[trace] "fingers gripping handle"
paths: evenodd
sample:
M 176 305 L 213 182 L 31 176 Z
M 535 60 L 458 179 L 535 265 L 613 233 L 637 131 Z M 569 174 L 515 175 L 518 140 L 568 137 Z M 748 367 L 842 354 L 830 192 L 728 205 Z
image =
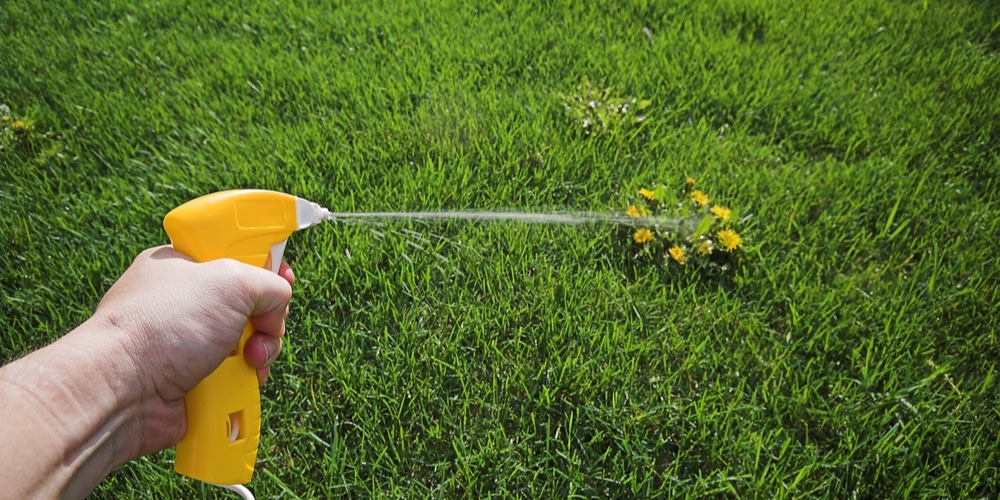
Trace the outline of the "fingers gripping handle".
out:
M 204 482 L 223 484 L 243 484 L 249 482 L 252 477 L 258 449 L 261 418 L 259 388 L 255 369 L 246 363 L 243 354 L 245 343 L 255 330 L 248 321 L 243 331 L 237 347 L 216 370 L 185 396 L 187 427 L 185 435 L 176 448 L 175 471 Z M 222 258 L 231 258 L 256 266 L 278 271 L 286 240 L 291 233 L 303 226 L 297 208 L 305 201 L 284 193 L 254 190 L 239 190 L 214 193 L 190 201 L 168 213 L 163 222 L 174 248 L 196 261 L 201 262 Z

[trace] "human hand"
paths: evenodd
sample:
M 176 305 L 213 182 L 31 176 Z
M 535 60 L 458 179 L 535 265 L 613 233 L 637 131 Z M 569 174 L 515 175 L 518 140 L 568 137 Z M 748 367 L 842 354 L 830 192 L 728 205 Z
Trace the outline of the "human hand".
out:
M 97 330 L 115 334 L 130 364 L 124 367 L 134 379 L 141 408 L 141 440 L 134 455 L 139 456 L 172 446 L 183 437 L 186 426 L 183 396 L 211 373 L 236 346 L 248 318 L 257 332 L 245 344 L 244 356 L 248 364 L 256 369 L 259 383 L 263 384 L 268 377 L 270 364 L 280 352 L 294 275 L 286 263 L 282 263 L 278 274 L 227 259 L 198 264 L 168 246 L 151 248 L 140 254 L 104 297 L 90 321 L 110 327 Z
M 210 374 L 237 345 L 249 317 L 256 331 L 243 347 L 246 362 L 257 369 L 258 382 L 266 381 L 270 364 L 279 353 L 294 277 L 287 264 L 282 263 L 278 274 L 227 259 L 196 263 L 165 245 L 142 252 L 106 294 L 92 317 L 58 340 L 0 368 L 0 484 L 4 485 L 0 498 L 82 498 L 116 467 L 130 460 L 174 445 L 186 434 L 185 395 Z

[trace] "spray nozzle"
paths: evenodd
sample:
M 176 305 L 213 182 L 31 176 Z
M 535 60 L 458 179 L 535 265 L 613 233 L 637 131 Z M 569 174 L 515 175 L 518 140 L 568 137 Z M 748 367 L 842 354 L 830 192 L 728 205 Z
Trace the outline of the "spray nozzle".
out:
M 298 225 L 298 229 L 302 229 L 316 225 L 324 221 L 333 219 L 330 211 L 316 203 L 302 198 L 296 198 L 296 209 Z

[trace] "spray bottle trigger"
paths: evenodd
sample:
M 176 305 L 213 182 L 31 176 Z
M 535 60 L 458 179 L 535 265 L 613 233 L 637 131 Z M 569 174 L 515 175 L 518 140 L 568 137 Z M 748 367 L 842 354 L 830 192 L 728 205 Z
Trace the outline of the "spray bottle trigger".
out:
M 269 270 L 277 274 L 280 268 L 283 256 L 283 253 L 287 243 L 287 239 L 271 245 L 269 256 Z

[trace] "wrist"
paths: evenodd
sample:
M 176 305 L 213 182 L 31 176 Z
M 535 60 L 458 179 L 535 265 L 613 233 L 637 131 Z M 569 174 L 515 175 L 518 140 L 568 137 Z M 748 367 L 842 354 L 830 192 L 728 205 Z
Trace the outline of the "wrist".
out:
M 0 471 L 11 476 L 0 482 L 23 487 L 24 496 L 55 497 L 82 497 L 94 487 L 113 469 L 135 456 L 141 446 L 132 437 L 142 425 L 140 406 L 135 404 L 137 392 L 129 387 L 129 363 L 115 358 L 112 338 L 86 323 L 58 341 L 0 369 L 0 390 L 6 403 L 0 410 L 0 419 L 11 432 L 4 434 L 2 446 L 10 453 L 22 457 L 14 470 Z
M 140 360 L 149 358 L 147 351 L 153 347 L 143 343 L 147 336 L 142 332 L 127 331 L 97 314 L 72 333 L 74 342 L 96 343 L 95 349 L 102 351 L 102 356 L 86 355 L 94 364 L 93 368 L 113 396 L 113 414 L 126 419 L 129 426 L 117 429 L 117 452 L 115 458 L 115 467 L 131 460 L 172 446 L 183 437 L 185 420 L 183 397 L 172 397 L 164 394 L 174 392 L 157 386 L 155 377 L 150 374 L 152 368 L 144 365 Z
M 119 331 L 91 318 L 57 342 L 67 364 L 59 373 L 67 379 L 65 383 L 69 385 L 79 385 L 77 395 L 80 405 L 91 404 L 95 411 L 88 416 L 98 417 L 89 427 L 106 433 L 114 443 L 112 456 L 108 456 L 113 468 L 134 458 L 138 445 L 133 437 L 139 435 L 133 431 L 136 426 L 141 426 L 141 402 L 145 391 L 135 363 L 123 348 Z

